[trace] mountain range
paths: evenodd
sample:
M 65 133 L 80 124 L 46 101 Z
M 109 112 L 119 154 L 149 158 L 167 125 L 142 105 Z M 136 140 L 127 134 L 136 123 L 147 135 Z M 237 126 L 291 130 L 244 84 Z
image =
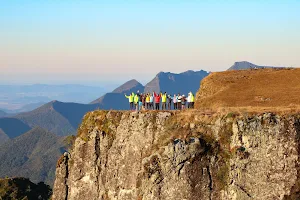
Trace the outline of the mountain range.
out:
M 56 101 L 52 101 L 30 112 L 22 113 L 10 117 L 6 117 L 0 118 L 0 129 L 10 138 L 15 138 L 23 133 L 28 131 L 35 127 L 40 127 L 57 135 L 61 136 L 65 136 L 75 134 L 84 114 L 95 109 L 99 108 L 99 104 L 85 104 L 71 103 L 67 103 Z
M 166 92 L 169 94 L 178 94 L 178 93 L 187 95 L 189 92 L 196 93 L 196 92 L 199 88 L 200 81 L 210 73 L 202 70 L 200 71 L 194 71 L 190 70 L 185 72 L 178 74 L 167 72 L 168 73 L 161 72 L 156 75 L 155 78 L 145 85 L 145 87 L 144 92 L 148 92 L 152 93 L 154 91 L 158 93 L 159 92 Z
M 0 112 L 0 177 L 13 176 L 17 175 L 31 178 L 34 182 L 44 181 L 52 186 L 54 174 L 55 163 L 61 153 L 66 150 L 66 136 L 75 134 L 78 127 L 83 117 L 87 112 L 98 109 L 106 109 L 123 110 L 128 109 L 128 99 L 124 97 L 124 93 L 128 94 L 132 92 L 165 92 L 172 94 L 177 93 L 186 94 L 191 91 L 194 93 L 198 90 L 201 80 L 210 73 L 202 70 L 200 71 L 188 71 L 178 74 L 167 72 L 160 72 L 148 83 L 144 86 L 136 80 L 131 80 L 118 87 L 111 92 L 104 95 L 88 104 L 72 103 L 68 103 L 57 101 L 52 101 L 41 106 L 31 111 L 12 115 L 4 112 Z M 253 68 L 253 64 L 246 62 L 237 62 L 228 70 L 237 69 Z M 38 88 L 43 86 L 36 86 Z
M 12 113 L 27 112 L 39 107 L 44 104 L 53 100 L 56 100 L 64 102 L 87 103 L 107 92 L 110 91 L 109 87 L 100 87 L 77 85 L 71 85 L 73 84 L 65 85 L 54 85 L 38 84 L 33 85 L 0 85 L 0 109 L 8 113 Z
M 190 71 L 192 70 L 178 74 L 167 72 L 161 72 L 156 75 L 154 79 L 153 79 L 148 83 L 144 86 L 136 80 L 131 80 L 125 83 L 111 92 L 112 93 L 107 93 L 101 97 L 90 103 L 93 104 L 97 103 L 100 105 L 100 109 L 108 110 L 112 109 L 117 110 L 124 110 L 128 109 L 128 99 L 124 98 L 124 94 L 129 94 L 132 92 L 148 93 L 148 92 L 152 93 L 154 91 L 158 93 L 161 91 L 170 94 L 179 94 L 177 93 L 186 94 L 190 92 L 190 91 L 194 93 L 198 90 L 199 86 L 201 80 L 210 73 L 202 70 L 200 71 Z

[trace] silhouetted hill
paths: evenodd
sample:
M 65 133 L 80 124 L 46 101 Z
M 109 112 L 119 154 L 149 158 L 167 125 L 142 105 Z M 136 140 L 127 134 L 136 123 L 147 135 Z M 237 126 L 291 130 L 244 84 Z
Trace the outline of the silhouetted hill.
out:
M 144 90 L 144 86 L 140 83 L 137 81 L 133 79 L 123 84 L 119 87 L 114 90 L 110 93 L 107 93 L 99 98 L 90 103 L 93 104 L 99 103 L 101 109 L 125 109 L 127 108 L 128 100 L 124 97 L 124 93 L 128 94 L 132 92 L 136 93 L 138 91 L 143 92 Z M 123 106 L 127 106 L 126 108 Z
M 100 103 L 98 103 L 101 110 L 109 110 L 111 109 L 116 110 L 120 110 L 129 109 L 128 99 L 126 98 L 125 97 L 123 93 L 108 93 L 106 94 L 97 100 Z
M 55 172 L 56 162 L 63 152 L 67 149 L 68 145 L 65 141 L 63 137 L 60 137 L 41 128 L 37 127 L 28 132 L 5 143 L 0 146 L 0 177 L 6 177 L 19 176 L 29 178 L 36 183 L 41 181 L 45 182 L 50 185 L 52 185 L 54 180 Z
M 142 92 L 144 90 L 144 86 L 140 83 L 134 79 L 132 80 L 131 80 L 125 83 L 119 87 L 112 91 L 114 92 L 111 93 L 128 93 L 126 94 L 133 92 L 135 92 L 135 94 L 138 90 Z
M 235 62 L 233 66 L 232 66 L 227 70 L 238 70 L 253 69 L 271 68 L 276 68 L 272 66 L 259 66 L 249 62 L 245 61 L 240 61 L 242 62 Z
M 46 200 L 50 199 L 52 192 L 51 188 L 43 183 L 33 184 L 29 179 L 23 178 L 6 178 L 4 179 L 0 179 L 0 199 L 7 200 L 38 200 L 36 199 L 42 200 Z
M 76 131 L 85 113 L 96 109 L 100 106 L 97 104 L 87 104 L 69 103 L 65 103 L 57 101 L 53 101 L 30 112 L 23 113 L 19 114 L 13 117 L 20 120 L 29 126 L 33 128 L 33 127 L 38 126 L 58 135 L 64 136 L 65 135 L 75 134 Z
M 0 129 L 10 138 L 14 138 L 30 130 L 31 128 L 25 123 L 18 119 L 10 117 L 9 118 L 3 117 L 5 118 L 0 118 Z
M 168 72 L 160 72 L 160 73 L 156 75 L 156 77 L 145 86 L 145 92 L 154 92 L 152 91 L 158 92 L 163 91 L 161 92 L 166 92 L 170 94 L 175 94 L 179 93 L 187 95 L 187 93 L 191 91 L 194 93 L 199 89 L 199 85 L 201 80 L 209 74 L 208 72 L 202 70 L 200 71 L 190 71 L 192 70 L 177 74 L 176 74 Z

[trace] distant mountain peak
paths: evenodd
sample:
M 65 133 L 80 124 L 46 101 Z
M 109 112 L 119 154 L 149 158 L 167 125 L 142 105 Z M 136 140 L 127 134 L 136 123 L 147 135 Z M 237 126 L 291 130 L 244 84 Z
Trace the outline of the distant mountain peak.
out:
M 238 61 L 233 64 L 248 64 L 255 65 L 253 63 L 246 61 Z
M 238 70 L 253 69 L 271 68 L 277 68 L 279 67 L 269 66 L 262 66 L 256 65 L 250 62 L 246 61 L 237 61 L 239 62 L 235 62 L 228 70 Z
M 120 101 L 122 101 L 118 98 L 126 98 L 122 96 L 124 93 L 128 94 L 132 92 L 136 92 L 138 91 L 143 92 L 144 90 L 144 86 L 139 82 L 135 79 L 133 79 L 126 82 L 114 90 L 110 93 L 107 93 L 99 98 L 90 103 L 91 104 L 101 104 L 102 107 L 105 101 L 106 102 L 110 102 L 110 103 L 114 102 L 114 104 L 120 104 Z M 117 98 L 119 99 L 114 99 Z M 118 102 L 115 102 L 116 101 Z
M 126 82 L 111 92 L 114 93 L 128 93 L 133 91 L 136 92 L 137 90 L 141 90 L 141 92 L 144 88 L 144 87 L 141 83 L 134 79 L 130 80 Z
M 210 73 L 202 70 L 198 71 L 189 70 L 183 73 L 159 72 L 145 87 L 134 79 L 128 81 L 116 89 L 112 92 L 106 94 L 92 102 L 91 101 L 91 105 L 96 103 L 100 104 L 100 109 L 107 109 L 105 110 L 114 109 L 119 110 L 128 109 L 128 99 L 124 98 L 124 93 L 128 94 L 132 92 L 140 91 L 140 93 L 154 92 L 152 91 L 158 92 L 162 91 L 167 92 L 170 94 L 181 93 L 187 93 L 191 91 L 195 93 L 199 88 L 200 81 Z
M 191 74 L 196 72 L 192 70 L 188 70 L 182 73 L 183 74 Z
M 196 92 L 198 90 L 200 82 L 203 78 L 209 74 L 208 72 L 202 70 L 198 71 L 189 70 L 181 73 L 159 72 L 152 81 L 149 82 L 145 87 L 145 92 L 150 92 L 154 91 L 158 92 L 162 90 L 172 94 L 175 93 L 186 93 L 190 91 Z

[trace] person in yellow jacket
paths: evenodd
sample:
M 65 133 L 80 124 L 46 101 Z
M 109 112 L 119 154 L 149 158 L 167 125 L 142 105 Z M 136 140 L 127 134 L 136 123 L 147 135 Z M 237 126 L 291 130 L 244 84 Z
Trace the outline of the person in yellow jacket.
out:
M 166 91 L 163 95 L 161 92 L 160 96 L 161 94 L 162 104 L 162 110 L 166 110 L 167 94 Z
M 133 93 L 128 96 L 127 96 L 125 92 L 124 96 L 125 94 L 125 97 L 129 99 L 130 110 L 134 110 L 134 104 L 133 106 L 134 99 L 134 95 L 133 94 L 135 93 Z
M 189 103 L 188 108 L 192 108 L 193 109 L 194 108 L 194 104 L 195 98 L 192 92 L 189 93 L 188 101 L 188 105 Z
M 147 93 L 146 98 L 146 109 L 150 109 L 150 95 L 151 94 Z
M 139 94 L 135 94 L 134 99 L 134 103 L 136 111 L 140 110 L 139 109 L 139 101 L 140 97 Z

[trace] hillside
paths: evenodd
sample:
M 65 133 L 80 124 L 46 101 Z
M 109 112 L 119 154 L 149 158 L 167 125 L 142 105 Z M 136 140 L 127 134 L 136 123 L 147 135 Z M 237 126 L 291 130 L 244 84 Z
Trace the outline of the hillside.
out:
M 231 71 L 220 72 L 212 73 L 201 82 L 201 88 L 197 94 L 197 100 L 195 104 L 196 108 L 241 107 L 259 108 L 260 110 L 265 107 L 269 107 L 274 109 L 289 108 L 293 109 L 300 106 L 300 69 L 265 69 L 253 70 Z
M 7 200 L 38 200 L 36 199 L 43 200 L 47 200 L 51 197 L 52 192 L 51 188 L 43 183 L 36 184 L 32 183 L 29 179 L 23 178 L 7 178 L 3 179 L 0 179 L 0 199 Z
M 36 183 L 43 181 L 52 186 L 54 180 L 55 172 L 56 161 L 60 156 L 66 149 L 68 145 L 64 140 L 64 138 L 56 136 L 55 134 L 48 132 L 41 128 L 35 128 L 30 131 L 20 136 L 15 138 L 10 141 L 0 145 L 0 177 L 4 178 L 5 176 L 12 177 L 18 176 L 23 177 L 30 178 L 30 180 Z
M 107 93 L 99 98 L 90 103 L 93 104 L 99 104 L 101 109 L 107 110 L 112 109 L 119 110 L 123 110 L 128 108 L 128 101 L 129 100 L 124 97 L 124 93 L 128 94 L 132 92 L 136 93 L 138 91 L 143 92 L 144 88 L 142 84 L 137 81 L 133 79 L 123 84 L 117 88 L 112 91 L 111 93 Z
M 32 128 L 36 126 L 42 127 L 44 129 L 61 136 L 73 134 L 75 133 L 85 113 L 99 108 L 99 104 L 88 104 L 66 103 L 57 101 L 53 101 L 40 107 L 30 112 L 18 114 L 14 118 L 20 120 Z
M 200 71 L 187 71 L 179 74 L 169 73 L 171 72 L 164 73 L 166 72 L 161 72 L 157 74 L 155 78 L 147 84 L 146 83 L 144 92 L 154 92 L 152 91 L 158 92 L 162 91 L 163 92 L 167 92 L 170 94 L 176 94 L 181 93 L 187 95 L 191 90 L 194 94 L 199 88 L 199 84 L 201 80 L 209 74 L 208 72 L 202 70 Z
M 240 62 L 235 62 L 234 65 L 229 68 L 228 71 L 233 70 L 238 70 L 253 69 L 257 69 L 272 68 L 277 68 L 279 67 L 269 66 L 262 66 L 256 65 L 252 63 L 246 61 L 242 61 Z
M 112 93 L 128 93 L 126 94 L 133 92 L 137 93 L 135 92 L 140 91 L 141 93 L 144 89 L 144 86 L 140 83 L 134 79 L 132 80 L 131 80 L 125 83 L 119 87 L 112 91 Z

